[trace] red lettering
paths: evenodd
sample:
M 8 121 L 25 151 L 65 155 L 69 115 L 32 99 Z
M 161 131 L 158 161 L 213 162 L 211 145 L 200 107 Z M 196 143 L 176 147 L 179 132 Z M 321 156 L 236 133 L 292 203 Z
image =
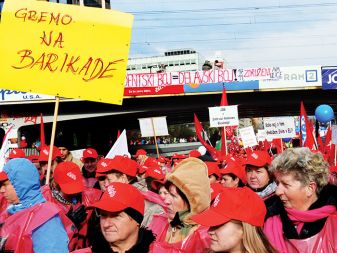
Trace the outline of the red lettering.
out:
M 75 71 L 73 64 L 74 65 L 78 60 L 79 62 L 80 57 L 79 55 L 76 59 L 74 58 L 76 57 L 72 56 L 68 64 L 67 63 L 67 68 L 66 72 L 70 71 L 68 70 L 70 69 L 75 75 L 76 73 L 78 69 L 77 67 Z
M 32 68 L 36 65 L 40 64 L 41 66 L 40 65 L 40 70 L 44 69 L 43 68 L 44 63 L 45 53 L 44 53 L 37 59 L 39 60 L 36 60 L 34 64 L 31 64 L 33 65 L 29 68 Z
M 60 48 L 63 48 L 62 43 L 63 41 L 64 43 L 62 33 L 60 32 L 58 37 L 55 41 L 53 47 L 55 47 L 58 43 L 58 47 Z
M 17 10 L 15 13 L 15 17 L 18 18 L 22 18 L 24 22 L 26 20 L 27 12 L 26 13 L 27 9 L 28 8 L 24 8 Z M 21 12 L 24 11 L 23 13 Z
M 61 22 L 63 25 L 67 25 L 71 23 L 72 21 L 72 17 L 71 16 L 66 14 L 66 15 L 63 16 L 61 20 Z
M 93 59 L 91 58 L 93 57 L 90 57 L 87 62 L 82 68 L 79 72 L 80 75 L 82 71 L 85 70 L 86 70 L 84 74 L 84 76 L 88 74 L 87 73 L 89 69 Z
M 28 14 L 28 20 L 35 21 L 37 20 L 37 15 L 36 17 L 37 12 L 33 10 L 31 11 L 29 11 Z
M 103 68 L 103 64 L 104 66 L 102 59 L 100 58 L 98 58 L 95 60 L 96 64 L 92 72 L 91 73 L 90 78 L 87 79 L 83 78 L 81 78 L 85 81 L 90 81 L 94 79 L 99 75 Z M 100 68 L 94 76 L 94 74 L 99 64 L 100 64 Z
M 57 25 L 58 25 L 60 16 L 60 13 L 58 13 L 55 17 L 53 12 L 52 14 L 51 12 L 51 16 L 49 24 L 51 24 L 53 22 Z
M 111 64 L 112 65 L 113 65 L 119 62 L 123 62 L 125 60 L 123 59 L 118 59 L 120 60 L 116 60 L 112 62 L 109 62 L 109 63 L 106 67 L 102 72 L 98 78 L 98 79 L 102 78 L 106 78 L 113 77 L 113 75 L 112 74 L 108 75 L 106 75 L 104 74 L 110 71 L 116 70 L 116 68 L 109 68 Z
M 41 12 L 40 15 L 40 19 L 39 17 L 38 23 L 42 22 L 43 20 L 43 22 L 46 21 L 46 16 L 47 18 L 46 14 L 47 16 L 48 12 Z
M 44 30 L 43 32 L 43 37 L 40 37 L 41 41 L 41 44 L 46 44 L 48 47 L 51 43 L 52 37 L 52 31 L 50 31 L 49 36 L 49 42 L 47 42 L 46 34 Z
M 18 54 L 24 53 L 23 54 L 21 57 L 20 65 L 25 59 L 30 60 L 30 61 L 31 62 L 25 65 L 20 67 L 12 66 L 13 68 L 18 69 L 22 69 L 28 67 L 32 64 L 34 63 L 34 58 L 31 56 L 29 56 L 33 53 L 32 52 L 31 50 L 24 49 L 26 50 L 22 50 L 18 51 Z
M 57 66 L 54 70 L 51 65 L 51 64 L 57 61 L 58 59 L 58 55 L 54 54 L 55 53 L 51 53 L 46 56 L 50 56 L 49 57 L 43 70 L 46 70 L 44 69 L 48 68 L 50 72 L 53 72 L 57 70 Z

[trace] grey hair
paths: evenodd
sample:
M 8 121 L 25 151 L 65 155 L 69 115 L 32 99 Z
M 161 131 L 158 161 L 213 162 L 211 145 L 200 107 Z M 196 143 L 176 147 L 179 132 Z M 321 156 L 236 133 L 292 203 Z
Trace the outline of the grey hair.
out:
M 275 175 L 276 172 L 282 174 L 286 174 L 290 173 L 294 175 L 294 178 L 302 183 L 302 185 L 307 185 L 311 182 L 315 182 L 317 185 L 317 189 L 316 193 L 319 194 L 323 187 L 328 184 L 329 169 L 329 165 L 324 159 L 322 153 L 315 153 L 311 152 L 309 148 L 304 147 L 302 148 L 290 148 L 286 149 L 283 153 L 279 154 L 272 162 L 268 170 Z

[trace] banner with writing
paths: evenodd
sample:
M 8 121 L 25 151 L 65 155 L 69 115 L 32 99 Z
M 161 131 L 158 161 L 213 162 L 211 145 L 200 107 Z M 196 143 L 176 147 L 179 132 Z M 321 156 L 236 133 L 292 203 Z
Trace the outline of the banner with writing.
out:
M 239 129 L 240 137 L 241 137 L 244 148 L 250 147 L 254 147 L 254 146 L 258 145 L 255 133 L 252 125 L 248 127 L 241 128 Z
M 210 127 L 218 127 L 235 126 L 239 126 L 238 109 L 237 105 L 232 105 L 234 106 L 226 106 L 210 107 L 209 110 Z
M 46 94 L 114 104 L 122 104 L 132 24 L 133 15 L 104 9 L 36 1 L 11 0 L 5 2 L 2 12 L 0 31 L 0 65 L 1 87 L 20 91 Z
M 296 136 L 295 126 L 295 122 L 294 117 L 273 117 L 271 118 L 265 118 L 263 119 L 264 123 L 264 129 L 266 133 L 267 136 L 273 138 L 271 139 L 284 138 L 291 138 Z

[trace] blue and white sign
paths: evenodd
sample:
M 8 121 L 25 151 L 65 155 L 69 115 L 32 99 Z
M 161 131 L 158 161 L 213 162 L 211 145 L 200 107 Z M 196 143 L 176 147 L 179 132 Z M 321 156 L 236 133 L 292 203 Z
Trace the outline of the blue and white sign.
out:
M 333 89 L 337 89 L 337 66 L 333 67 L 322 67 L 322 88 L 325 90 Z
M 18 102 L 22 103 L 30 101 L 43 100 L 51 100 L 55 99 L 55 96 L 52 96 L 39 94 L 24 92 L 17 91 L 5 89 L 0 89 L 0 105 L 1 103 L 12 102 Z

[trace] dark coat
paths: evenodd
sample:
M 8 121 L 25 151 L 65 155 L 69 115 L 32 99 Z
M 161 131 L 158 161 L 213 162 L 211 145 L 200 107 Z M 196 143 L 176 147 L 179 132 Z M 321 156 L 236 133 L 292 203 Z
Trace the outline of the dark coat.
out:
M 152 232 L 152 231 L 142 227 L 139 230 L 138 239 L 137 243 L 130 249 L 124 252 L 127 253 L 148 253 L 150 249 L 150 246 L 155 239 L 155 237 Z M 107 242 L 103 237 L 104 242 L 102 244 L 102 240 L 99 244 L 92 245 L 92 252 L 95 253 L 114 253 L 111 248 L 109 244 Z

